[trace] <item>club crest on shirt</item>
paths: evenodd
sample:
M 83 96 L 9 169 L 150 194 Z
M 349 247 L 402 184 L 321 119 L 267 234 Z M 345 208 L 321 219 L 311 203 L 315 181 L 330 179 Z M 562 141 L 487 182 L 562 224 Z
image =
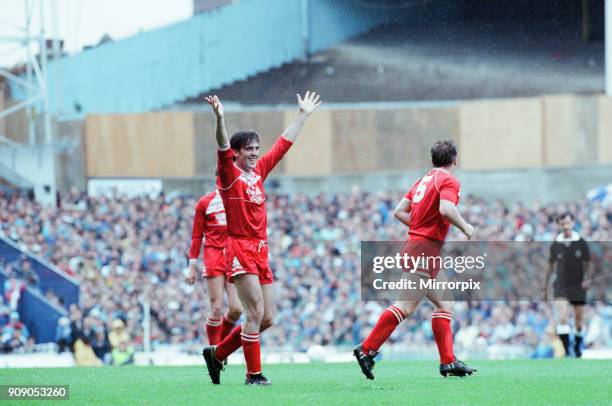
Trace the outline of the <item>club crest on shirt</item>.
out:
M 261 178 L 259 175 L 253 174 L 243 174 L 239 177 L 246 185 L 246 192 L 249 198 L 249 201 L 259 204 L 263 203 L 264 199 L 264 195 L 262 191 L 258 185 L 258 183 Z
M 257 185 L 255 185 L 251 186 L 247 185 L 246 191 L 249 196 L 251 201 L 255 203 L 260 204 L 264 201 L 263 194 L 262 192 Z

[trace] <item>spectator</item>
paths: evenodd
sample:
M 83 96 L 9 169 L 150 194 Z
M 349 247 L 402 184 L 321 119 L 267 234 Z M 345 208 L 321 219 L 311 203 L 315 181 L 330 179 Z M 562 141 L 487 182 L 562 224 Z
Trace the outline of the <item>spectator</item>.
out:
M 122 366 L 129 365 L 134 363 L 134 348 L 128 345 L 128 341 L 121 341 L 118 346 L 113 348 L 112 353 L 112 366 Z
M 109 341 L 112 348 L 117 348 L 120 344 L 125 342 L 129 342 L 130 338 L 125 329 L 125 325 L 121 319 L 115 319 L 112 323 L 111 327 L 111 331 L 108 336 Z
M 5 301 L 8 305 L 11 310 L 16 310 L 23 291 L 24 291 L 26 287 L 23 281 L 19 279 L 13 274 L 11 274 L 4 284 L 4 297 Z
M 61 196 L 61 208 L 45 207 L 14 194 L 0 200 L 0 231 L 29 252 L 36 253 L 73 275 L 81 284 L 80 303 L 70 310 L 72 342 L 84 336 L 93 342 L 93 333 L 119 319 L 123 325 L 121 333 L 110 331 L 108 340 L 115 343 L 118 335 L 136 343 L 142 343 L 142 302 L 149 302 L 151 310 L 151 334 L 153 345 L 172 343 L 189 347 L 202 342 L 203 315 L 208 312 L 205 290 L 188 286 L 183 281 L 195 199 L 191 197 L 128 198 L 118 194 L 112 197 L 89 197 L 73 190 Z M 347 193 L 321 194 L 315 196 L 271 194 L 267 196 L 270 252 L 276 253 L 271 262 L 279 289 L 277 321 L 261 339 L 285 350 L 304 350 L 313 345 L 352 345 L 368 333 L 381 310 L 379 304 L 360 305 L 360 241 L 365 240 L 403 240 L 407 231 L 393 218 L 392 211 L 401 194 L 392 192 L 366 193 L 356 188 Z M 494 241 L 540 241 L 552 239 L 558 232 L 554 217 L 555 213 L 568 210 L 575 214 L 577 227 L 586 239 L 607 241 L 612 235 L 612 208 L 584 200 L 563 204 L 509 204 L 466 196 L 460 209 L 477 229 L 476 239 Z M 545 342 L 545 330 L 551 315 L 543 316 L 545 310 L 501 300 L 494 303 L 456 303 L 458 346 L 467 348 L 471 342 L 478 347 L 496 344 L 525 345 L 535 350 L 539 341 Z M 592 348 L 611 346 L 612 306 L 606 301 L 606 282 L 595 285 L 590 293 L 601 302 L 587 306 L 587 328 L 584 341 Z M 414 346 L 427 341 L 429 315 L 425 307 L 414 314 L 392 340 Z M 596 252 L 607 267 L 612 259 Z M 451 228 L 450 240 L 462 237 Z M 520 281 L 535 286 L 537 281 Z M 13 266 L 3 265 L 4 272 Z
M 19 314 L 15 311 L 10 313 L 9 322 L 2 329 L 2 333 L 12 335 L 15 330 L 20 330 L 20 334 L 27 340 L 30 336 L 29 332 L 26 326 L 20 320 Z
M 28 343 L 27 339 L 24 335 L 21 327 L 19 326 L 7 333 L 3 335 L 2 344 L 3 348 L 3 352 L 8 353 L 13 352 L 21 348 L 25 348 Z
M 60 353 L 71 350 L 72 340 L 72 331 L 70 325 L 70 320 L 66 317 L 62 317 L 58 320 L 58 324 L 56 328 L 55 342 L 58 344 L 58 352 Z
M 6 306 L 1 306 L 0 304 L 0 329 L 6 325 L 9 324 L 10 316 L 10 309 Z
M 106 332 L 103 328 L 98 328 L 94 330 L 94 333 L 90 339 L 91 346 L 95 354 L 100 360 L 106 364 L 110 363 L 111 346 Z
M 21 260 L 21 271 L 22 279 L 26 281 L 27 286 L 32 287 L 38 289 L 39 287 L 39 278 L 32 266 L 30 261 L 27 257 Z

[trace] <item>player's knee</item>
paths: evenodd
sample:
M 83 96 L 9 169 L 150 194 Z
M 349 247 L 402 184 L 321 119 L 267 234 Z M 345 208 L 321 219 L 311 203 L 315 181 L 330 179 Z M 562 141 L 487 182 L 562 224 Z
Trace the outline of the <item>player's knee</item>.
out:
M 408 318 L 409 317 L 413 314 L 416 309 L 417 304 L 413 303 L 408 303 L 404 302 L 402 303 L 395 303 L 394 306 L 398 308 L 402 311 L 404 318 Z
M 454 306 L 454 301 L 444 301 L 446 302 L 441 302 L 437 305 L 435 307 L 435 311 L 440 311 L 445 312 L 452 313 Z
M 219 303 L 212 303 L 211 306 L 210 316 L 215 319 L 219 319 L 223 316 L 222 309 L 222 305 Z
M 259 308 L 253 309 L 252 309 L 246 313 L 247 322 L 248 322 L 260 325 L 264 315 L 264 311 L 263 308 L 260 309 Z
M 242 308 L 237 306 L 235 307 L 231 307 L 228 309 L 227 318 L 229 318 L 231 320 L 236 321 L 240 319 L 242 312 Z
M 268 316 L 267 316 L 263 318 L 260 325 L 260 331 L 263 331 L 269 328 L 273 325 L 274 322 L 272 317 Z

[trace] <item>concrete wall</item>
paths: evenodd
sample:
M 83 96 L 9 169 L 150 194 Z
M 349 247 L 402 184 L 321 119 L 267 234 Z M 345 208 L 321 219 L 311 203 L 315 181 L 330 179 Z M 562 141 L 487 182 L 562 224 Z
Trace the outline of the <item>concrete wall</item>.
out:
M 85 122 L 78 120 L 72 121 L 60 121 L 55 123 L 55 139 L 58 146 L 58 153 L 56 157 L 56 173 L 57 184 L 56 186 L 58 190 L 67 190 L 74 186 L 80 190 L 86 190 L 85 157 Z
M 6 88 L 7 86 L 3 78 L 1 79 L 0 80 L 0 111 L 7 107 L 7 103 L 5 92 L 6 94 Z M 0 134 L 5 134 L 6 130 L 5 131 L 6 125 L 5 120 L 4 118 L 0 118 Z

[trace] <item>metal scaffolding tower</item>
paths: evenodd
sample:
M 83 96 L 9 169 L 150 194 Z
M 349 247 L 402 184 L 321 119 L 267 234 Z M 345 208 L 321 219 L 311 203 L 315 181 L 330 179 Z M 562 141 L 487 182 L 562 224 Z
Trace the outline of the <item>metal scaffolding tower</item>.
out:
M 25 97 L 14 104 L 0 109 L 0 120 L 18 112 L 25 111 L 27 119 L 27 144 L 15 142 L 15 137 L 10 137 L 0 132 L 0 175 L 10 179 L 26 179 L 34 189 L 36 199 L 42 202 L 55 203 L 55 149 L 53 145 L 53 133 L 49 111 L 48 60 L 48 49 L 46 35 L 46 11 L 51 11 L 53 31 L 56 34 L 57 1 L 33 0 L 22 0 L 25 18 L 22 24 L 0 18 L 0 24 L 7 34 L 0 35 L 0 43 L 5 44 L 8 48 L 0 54 L 0 74 L 11 89 L 19 89 Z M 5 67 L 9 56 L 23 64 L 19 70 L 11 72 Z M 58 36 L 54 35 L 52 51 L 55 56 L 59 56 Z M 38 26 L 35 30 L 35 19 Z

